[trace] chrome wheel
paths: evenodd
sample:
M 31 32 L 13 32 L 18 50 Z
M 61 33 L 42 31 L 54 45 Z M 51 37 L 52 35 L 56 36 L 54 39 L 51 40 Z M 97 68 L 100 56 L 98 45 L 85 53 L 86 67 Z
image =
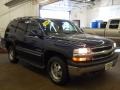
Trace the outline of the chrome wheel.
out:
M 14 54 L 13 50 L 10 50 L 9 53 L 9 58 L 11 61 L 14 60 Z
M 9 47 L 8 52 L 8 57 L 10 62 L 13 63 L 17 63 L 18 61 L 18 59 L 16 59 L 15 49 L 13 47 Z
M 68 71 L 66 64 L 61 58 L 56 56 L 57 57 L 51 57 L 49 61 L 48 60 L 47 69 L 48 73 L 50 78 L 55 84 L 62 85 L 66 84 L 69 78 Z
M 55 62 L 51 64 L 51 73 L 54 79 L 57 80 L 61 80 L 62 76 L 62 69 L 61 65 Z

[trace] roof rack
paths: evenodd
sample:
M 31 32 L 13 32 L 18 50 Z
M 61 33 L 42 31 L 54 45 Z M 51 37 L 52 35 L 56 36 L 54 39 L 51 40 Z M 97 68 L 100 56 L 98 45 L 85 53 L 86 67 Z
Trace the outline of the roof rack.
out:
M 41 18 L 38 16 L 27 16 L 23 17 L 19 17 L 14 20 L 19 20 L 22 19 L 20 20 L 26 19 L 30 19 Z

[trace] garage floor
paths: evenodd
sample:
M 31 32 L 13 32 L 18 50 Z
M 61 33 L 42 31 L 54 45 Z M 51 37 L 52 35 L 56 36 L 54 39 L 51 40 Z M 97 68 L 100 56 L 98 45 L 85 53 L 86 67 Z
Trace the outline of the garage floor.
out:
M 44 71 L 42 71 L 38 69 L 27 64 L 27 66 L 25 63 L 21 62 L 18 64 L 10 64 L 7 57 L 7 54 L 0 54 L 0 90 L 120 90 L 120 60 L 118 60 L 118 62 L 116 66 L 112 70 L 105 72 L 107 73 L 101 74 L 91 74 L 83 76 L 79 77 L 81 76 L 76 77 L 72 77 L 71 81 L 65 86 L 58 86 L 52 83 L 47 77 L 47 76 Z

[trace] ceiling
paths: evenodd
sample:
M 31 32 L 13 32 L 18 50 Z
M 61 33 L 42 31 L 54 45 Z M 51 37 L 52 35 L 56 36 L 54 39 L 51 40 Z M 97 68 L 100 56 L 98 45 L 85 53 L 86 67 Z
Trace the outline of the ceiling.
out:
M 59 10 L 70 11 L 71 9 L 78 8 L 82 8 L 88 6 L 94 5 L 94 1 L 93 3 L 94 0 L 90 1 L 92 0 L 30 0 L 33 1 L 37 1 L 37 3 L 39 3 L 42 7 L 42 9 L 45 9 L 52 10 L 50 9 L 55 10 Z M 0 0 L 0 15 L 7 12 L 6 9 L 7 11 L 9 7 L 7 7 L 4 5 L 8 2 L 12 1 L 14 0 Z M 53 4 L 50 4 L 51 3 Z
M 59 10 L 70 11 L 72 9 L 77 8 L 81 8 L 89 6 L 93 6 L 95 4 L 94 1 L 96 0 L 58 0 L 60 1 L 47 5 L 42 7 L 42 9 L 51 10 Z
M 38 3 L 42 5 L 43 7 L 42 3 L 39 3 L 41 2 L 46 3 L 48 2 L 51 3 L 53 4 L 51 4 L 48 5 L 44 4 L 45 5 L 47 5 L 42 8 L 45 9 L 49 9 L 62 10 L 71 10 L 73 8 L 81 8 L 87 6 L 95 4 L 91 1 L 96 1 L 94 0 L 36 0 L 34 1 L 38 1 L 40 2 Z M 6 6 L 4 4 L 10 1 L 13 1 L 11 0 L 0 0 L 0 10 Z M 52 2 L 56 2 L 54 3 Z
M 2 12 L 3 13 L 6 8 L 7 10 L 7 8 L 4 4 L 8 2 L 9 1 L 11 0 L 0 0 L 0 16 Z

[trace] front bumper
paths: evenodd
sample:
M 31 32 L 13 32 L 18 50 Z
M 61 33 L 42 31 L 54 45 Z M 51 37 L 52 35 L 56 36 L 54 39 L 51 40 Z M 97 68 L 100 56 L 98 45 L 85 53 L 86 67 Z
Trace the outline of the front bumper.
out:
M 110 62 L 114 63 L 111 65 L 114 66 L 115 66 L 116 63 L 118 58 L 118 53 L 115 53 L 113 56 L 104 60 L 94 61 L 96 62 L 82 63 L 77 64 L 73 63 L 68 62 L 70 63 L 69 64 L 68 69 L 70 74 L 74 75 L 78 75 L 91 72 L 95 71 L 99 71 L 100 70 L 105 69 L 105 64 L 106 64 Z

